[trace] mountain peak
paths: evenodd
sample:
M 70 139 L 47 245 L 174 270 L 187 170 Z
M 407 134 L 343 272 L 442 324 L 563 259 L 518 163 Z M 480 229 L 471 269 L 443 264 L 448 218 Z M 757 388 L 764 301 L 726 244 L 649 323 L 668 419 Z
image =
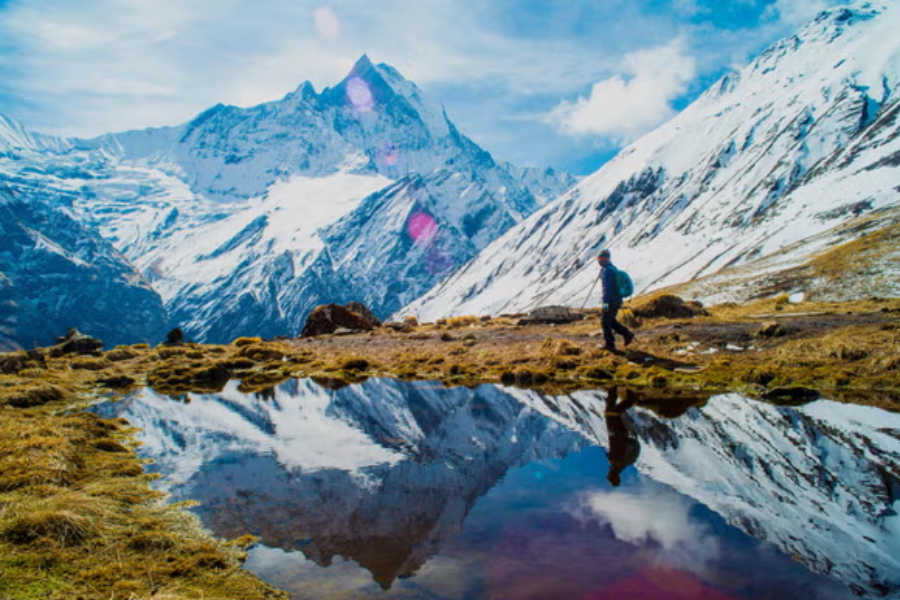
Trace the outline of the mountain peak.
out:
M 367 54 L 363 54 L 356 62 L 353 67 L 351 71 L 352 72 L 362 71 L 368 69 L 373 68 L 374 66 Z

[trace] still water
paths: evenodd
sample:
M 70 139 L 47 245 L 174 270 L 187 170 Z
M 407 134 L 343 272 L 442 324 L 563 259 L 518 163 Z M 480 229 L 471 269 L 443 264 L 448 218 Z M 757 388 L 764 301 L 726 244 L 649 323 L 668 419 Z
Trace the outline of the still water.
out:
M 730 394 L 709 399 L 651 400 L 623 390 L 581 392 L 563 396 L 496 386 L 447 389 L 438 384 L 374 380 L 346 387 L 297 379 L 258 394 L 242 394 L 233 383 L 220 393 L 169 398 L 146 389 L 94 409 L 105 417 L 122 416 L 141 429 L 142 455 L 156 460 L 149 468 L 163 475 L 157 484 L 176 500 L 199 500 L 196 513 L 214 534 L 228 539 L 249 533 L 260 537 L 245 566 L 265 580 L 299 598 L 520 599 L 623 599 L 900 598 L 900 415 L 872 408 L 822 401 L 795 408 L 773 406 Z

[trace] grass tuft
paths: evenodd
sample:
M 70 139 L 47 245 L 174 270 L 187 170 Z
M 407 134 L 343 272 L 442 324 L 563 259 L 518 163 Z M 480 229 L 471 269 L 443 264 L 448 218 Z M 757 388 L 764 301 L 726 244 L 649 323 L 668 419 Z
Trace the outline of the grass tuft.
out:
M 23 384 L 0 388 L 0 406 L 5 405 L 17 408 L 29 408 L 41 406 L 49 403 L 62 401 L 71 398 L 71 394 L 65 389 L 55 385 L 43 382 L 31 382 Z
M 461 316 L 457 317 L 453 317 L 446 320 L 445 326 L 449 329 L 455 329 L 472 326 L 481 323 L 481 318 L 474 316 Z

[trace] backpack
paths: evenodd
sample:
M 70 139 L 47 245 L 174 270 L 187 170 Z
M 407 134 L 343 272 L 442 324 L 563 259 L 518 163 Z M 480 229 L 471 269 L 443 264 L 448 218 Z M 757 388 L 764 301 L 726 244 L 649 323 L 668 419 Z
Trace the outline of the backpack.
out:
M 634 285 L 630 276 L 624 271 L 616 269 L 615 276 L 616 274 L 616 282 L 620 296 L 624 299 L 632 296 L 634 292 Z

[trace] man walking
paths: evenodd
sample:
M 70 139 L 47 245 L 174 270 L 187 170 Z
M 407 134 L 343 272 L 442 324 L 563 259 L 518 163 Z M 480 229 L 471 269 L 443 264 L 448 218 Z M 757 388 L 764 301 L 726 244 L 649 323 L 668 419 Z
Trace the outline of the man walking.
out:
M 605 349 L 611 352 L 616 352 L 615 337 L 616 332 L 623 337 L 624 345 L 628 346 L 634 338 L 634 334 L 617 320 L 617 315 L 622 306 L 623 300 L 618 284 L 616 267 L 611 263 L 611 252 L 607 249 L 603 249 L 598 256 L 598 261 L 601 268 L 602 302 L 602 315 L 601 322 L 605 343 Z

